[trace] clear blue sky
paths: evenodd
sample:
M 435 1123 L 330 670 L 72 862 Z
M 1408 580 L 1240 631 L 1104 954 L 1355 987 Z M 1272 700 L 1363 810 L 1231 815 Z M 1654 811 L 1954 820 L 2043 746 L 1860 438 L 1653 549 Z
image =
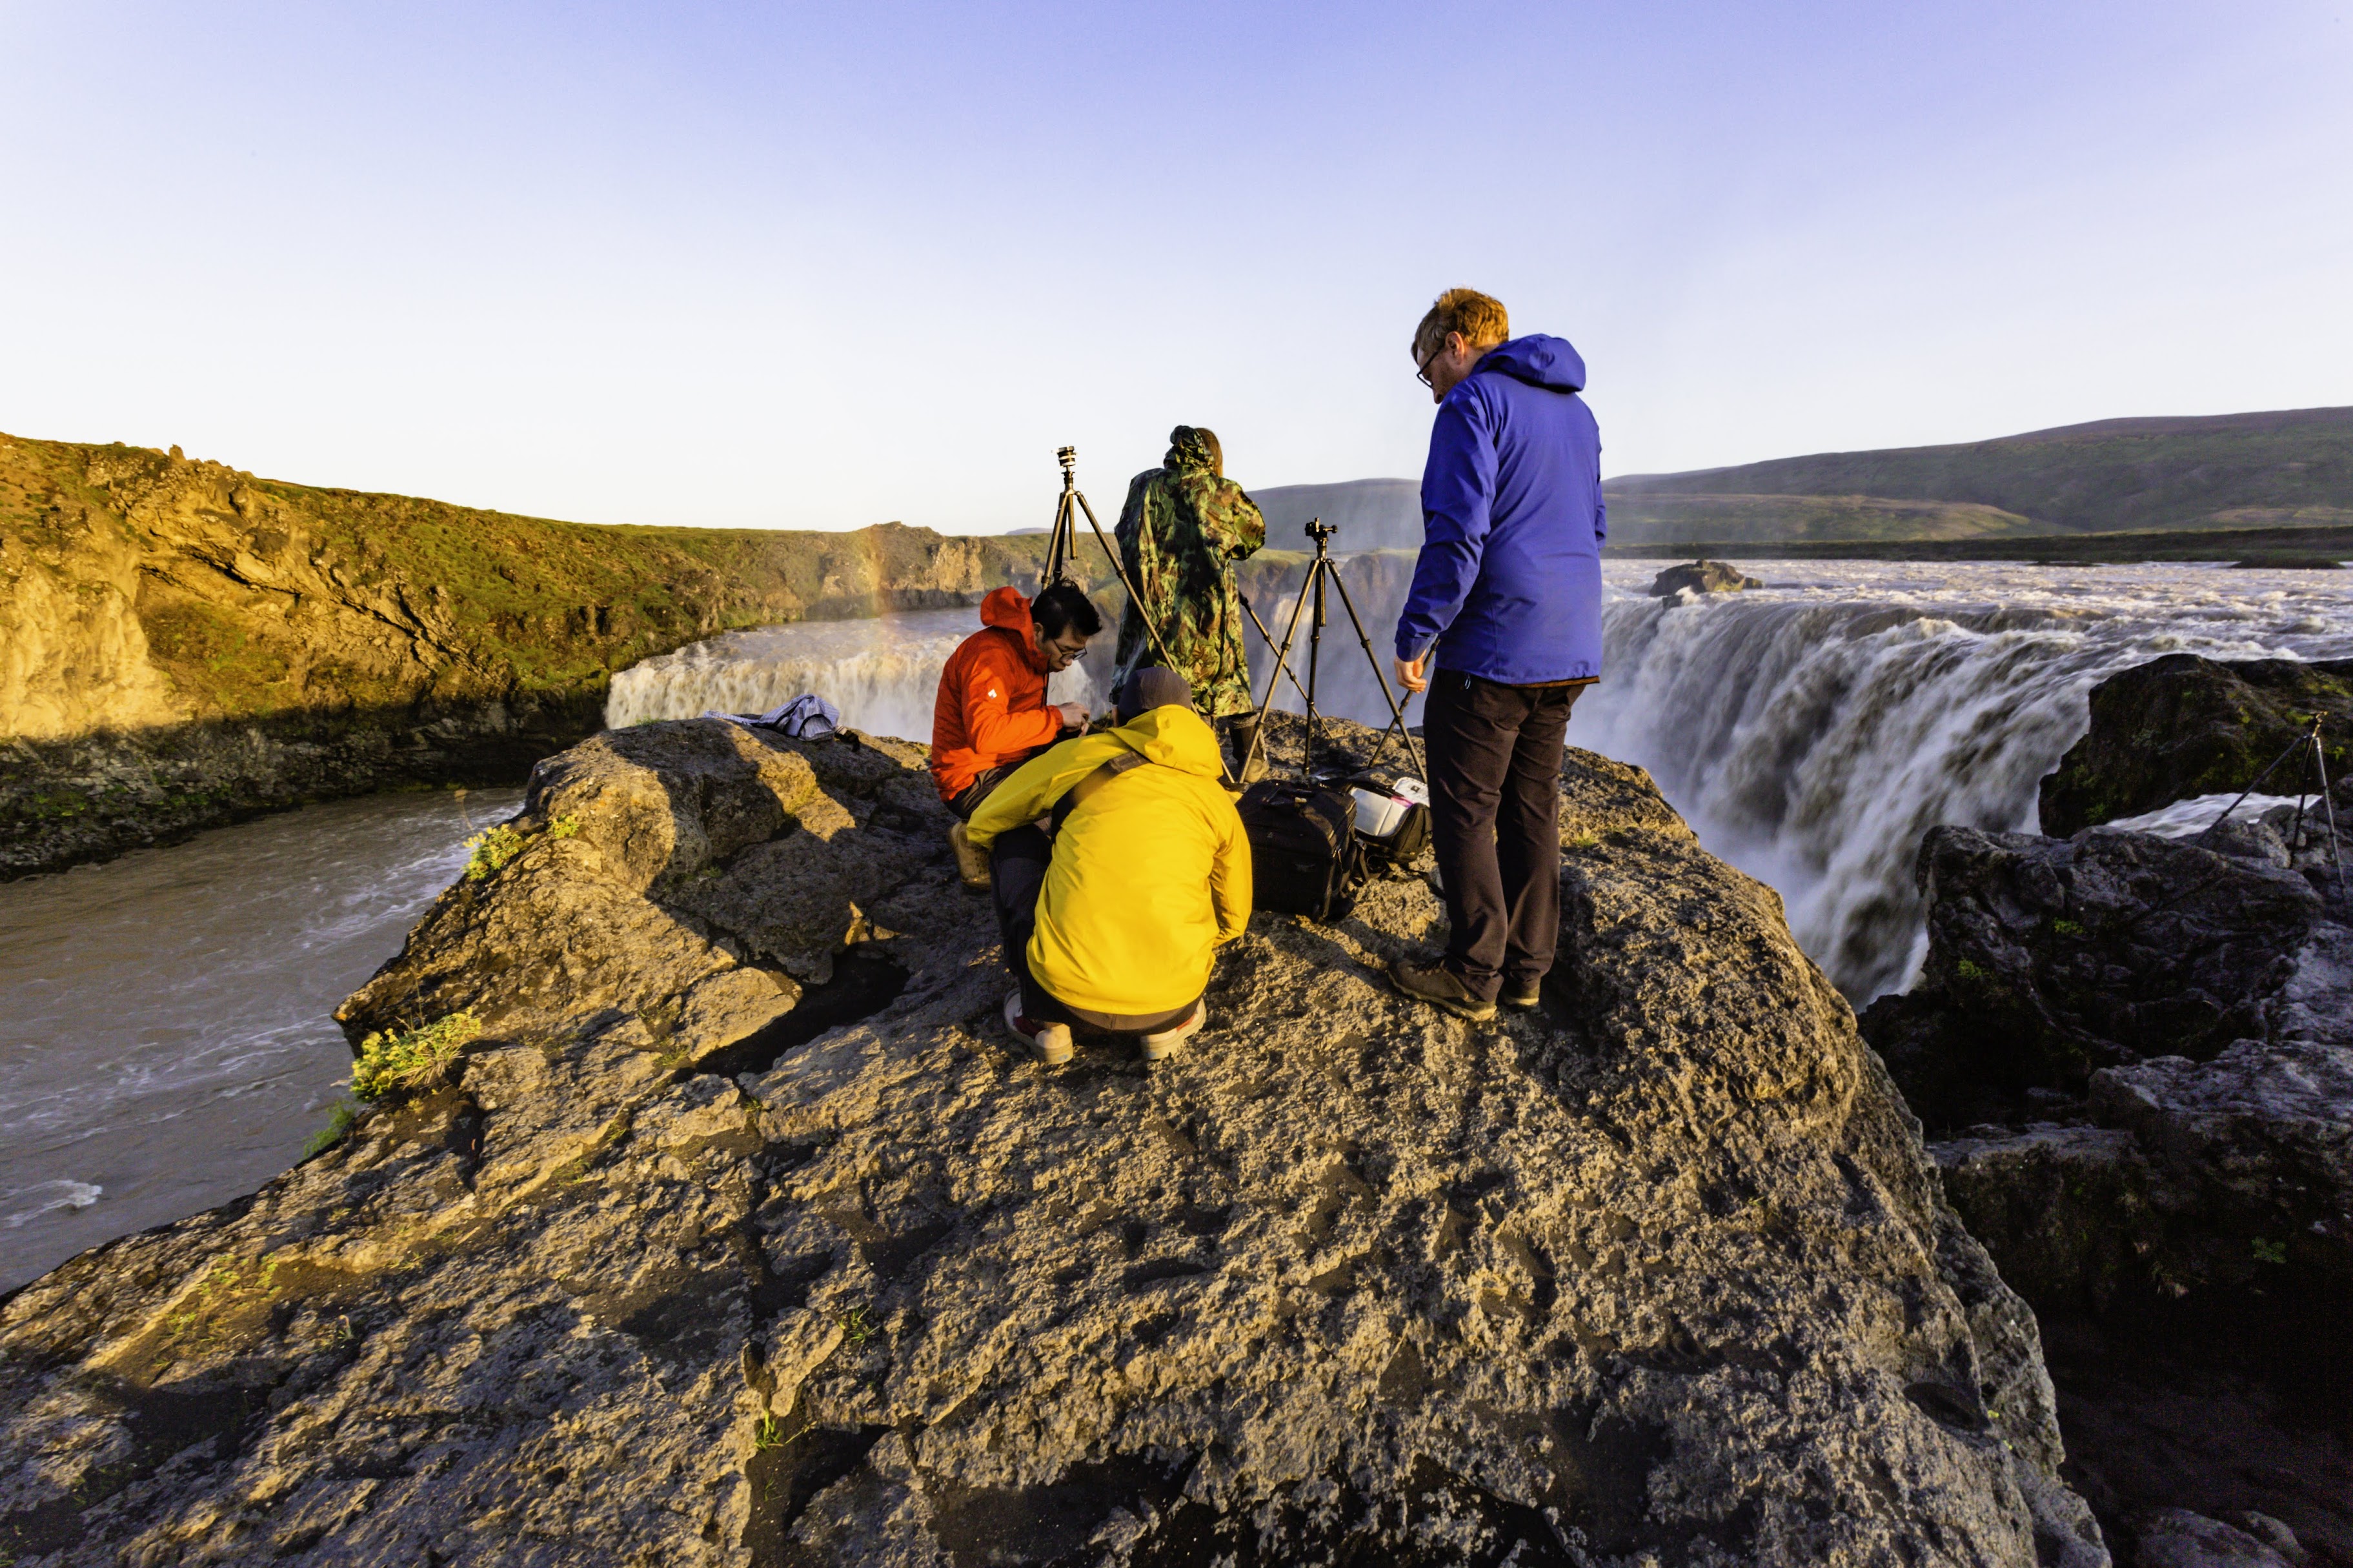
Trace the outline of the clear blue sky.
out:
M 842 528 L 893 517 L 959 532 L 1046 521 L 1059 443 L 1080 446 L 1082 482 L 1106 513 L 1179 420 L 1217 427 L 1246 486 L 1419 473 L 1431 410 L 1406 357 L 1411 325 L 1440 288 L 1466 282 L 1502 296 L 1518 330 L 1563 333 L 1587 355 L 1609 472 L 1658 471 L 1812 451 L 1957 440 L 2112 416 L 2353 404 L 2353 0 L 2238 4 L 1271 5 L 133 5 L 0 2 L 0 431 L 168 446 L 267 474 L 592 521 Z

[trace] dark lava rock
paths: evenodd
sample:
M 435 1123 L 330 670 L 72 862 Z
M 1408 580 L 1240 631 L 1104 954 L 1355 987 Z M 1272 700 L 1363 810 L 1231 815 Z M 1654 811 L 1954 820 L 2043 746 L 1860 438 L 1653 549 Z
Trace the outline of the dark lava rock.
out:
M 1704 560 L 1667 568 L 1657 574 L 1649 593 L 1651 597 L 1672 597 L 1686 590 L 1701 594 L 1739 591 L 1765 586 L 1761 580 L 1745 575 L 1737 568 L 1725 562 Z
M 2004 1279 L 2042 1311 L 2062 1308 L 2096 1313 L 2106 1310 L 2123 1292 L 2146 1288 L 2147 1257 L 2162 1232 L 2162 1219 L 2150 1198 L 2153 1173 L 2134 1133 L 2119 1129 L 2042 1122 L 2016 1131 L 1989 1125 L 1933 1146 L 1947 1196 L 1999 1263 Z
M 2305 730 L 2314 711 L 2328 715 L 2323 740 L 2338 812 L 2353 807 L 2353 781 L 2345 781 L 2353 746 L 2353 661 L 2263 660 L 2220 662 L 2177 653 L 2129 669 L 2101 682 L 2090 694 L 2091 727 L 2040 784 L 2041 824 L 2046 832 L 2064 836 L 2114 818 L 2134 816 L 2185 798 L 2245 789 Z M 2268 793 L 2295 794 L 2293 760 L 2273 776 Z
M 1204 1033 L 1156 1068 L 1100 1042 L 1053 1071 L 1010 1047 L 997 1016 L 1007 986 L 987 902 L 959 890 L 916 746 L 796 743 L 701 721 L 605 735 L 542 767 L 520 823 L 525 847 L 496 874 L 452 889 L 344 1014 L 354 1031 L 472 1008 L 485 1026 L 447 1089 L 365 1116 L 347 1139 L 237 1204 L 91 1251 L 0 1306 L 0 1535 L 20 1562 L 557 1564 L 1395 1563 L 2104 1564 L 2086 1507 L 2056 1479 L 2062 1452 L 2034 1321 L 1947 1206 L 1915 1128 L 1840 996 L 1792 941 L 1773 892 L 1705 854 L 1640 771 L 1571 751 L 1564 784 L 1563 941 L 1543 1008 L 1479 1029 L 1405 1002 L 1381 974 L 1440 914 L 1420 878 L 1377 879 L 1336 926 L 1262 914 L 1220 961 Z
M 2137 1568 L 2292 1568 L 2295 1561 L 2250 1532 L 2188 1510 L 2176 1509 L 2154 1510 L 2137 1522 Z M 2295 1544 L 2293 1532 L 2287 1532 L 2287 1543 Z
M 1938 828 L 1923 846 L 1922 874 L 1932 899 L 1927 973 L 1914 994 L 1877 1001 L 1862 1020 L 1914 1104 L 1936 1125 L 1967 1128 L 1934 1146 L 1947 1196 L 2040 1316 L 2073 1458 L 2069 1473 L 2137 1562 L 2268 1561 L 2210 1553 L 2253 1549 L 2217 1520 L 2250 1508 L 2287 1521 L 2323 1563 L 2353 1562 L 2353 1365 L 2342 1357 L 2343 1303 L 2353 1291 L 2353 932 L 2312 847 L 2293 854 L 2267 818 L 2213 838 L 2229 855 L 2147 835 L 2094 828 L 2066 841 Z
M 2279 992 L 2322 914 L 2322 899 L 2302 874 L 2147 834 L 2092 830 L 2068 841 L 1943 826 L 1924 836 L 1916 870 L 1929 904 L 1928 951 L 1920 984 L 1909 994 L 1878 999 L 1862 1021 L 1915 1110 L 1930 1127 L 1947 1129 L 2017 1114 L 2030 1087 L 2083 1092 L 2095 1069 L 2161 1055 L 2210 1058 L 2237 1038 L 2263 1033 L 2265 1003 Z

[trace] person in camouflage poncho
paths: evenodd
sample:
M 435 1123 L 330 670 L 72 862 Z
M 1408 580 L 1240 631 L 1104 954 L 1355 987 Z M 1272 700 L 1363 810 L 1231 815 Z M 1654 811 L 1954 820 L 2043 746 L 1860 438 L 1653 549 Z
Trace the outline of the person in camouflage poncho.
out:
M 1162 661 L 1141 616 L 1148 613 L 1176 670 L 1190 683 L 1198 712 L 1211 720 L 1251 713 L 1253 707 L 1242 629 L 1246 624 L 1230 565 L 1263 547 L 1266 525 L 1261 510 L 1238 484 L 1221 476 L 1221 453 L 1213 432 L 1179 425 L 1161 468 L 1134 477 L 1115 530 L 1124 565 L 1140 602 L 1130 602 L 1120 621 L 1113 688 L 1119 690 L 1134 668 Z M 1234 735 L 1238 763 L 1249 742 L 1248 734 Z

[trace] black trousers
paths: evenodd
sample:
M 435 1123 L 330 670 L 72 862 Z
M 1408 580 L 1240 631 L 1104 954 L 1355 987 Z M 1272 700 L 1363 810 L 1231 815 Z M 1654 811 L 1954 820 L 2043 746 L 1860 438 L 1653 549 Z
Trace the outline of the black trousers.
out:
M 1051 857 L 1052 840 L 1041 827 L 1031 824 L 998 835 L 991 847 L 992 893 L 1006 963 L 1021 990 L 1023 1014 L 1032 1021 L 1060 1023 L 1105 1033 L 1146 1033 L 1167 1027 L 1191 1014 L 1193 1003 L 1165 1013 L 1132 1016 L 1106 1014 L 1064 1003 L 1046 990 L 1032 973 L 1025 950 L 1036 926 L 1036 910 Z
M 1451 930 L 1444 964 L 1481 1000 L 1493 1001 L 1505 984 L 1532 985 L 1549 971 L 1557 942 L 1559 913 L 1558 777 L 1569 715 L 1583 686 L 1514 687 L 1441 669 L 1433 677 L 1425 707 L 1424 744 L 1429 767 L 1434 846 Z

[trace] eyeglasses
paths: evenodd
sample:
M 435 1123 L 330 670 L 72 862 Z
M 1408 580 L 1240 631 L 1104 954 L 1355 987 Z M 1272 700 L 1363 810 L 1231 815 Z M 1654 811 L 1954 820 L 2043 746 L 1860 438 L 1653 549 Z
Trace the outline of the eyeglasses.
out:
M 1442 341 L 1440 345 L 1420 363 L 1417 372 L 1417 379 L 1426 387 L 1434 390 L 1434 382 L 1430 373 L 1430 366 L 1435 360 L 1445 353 L 1445 345 Z

